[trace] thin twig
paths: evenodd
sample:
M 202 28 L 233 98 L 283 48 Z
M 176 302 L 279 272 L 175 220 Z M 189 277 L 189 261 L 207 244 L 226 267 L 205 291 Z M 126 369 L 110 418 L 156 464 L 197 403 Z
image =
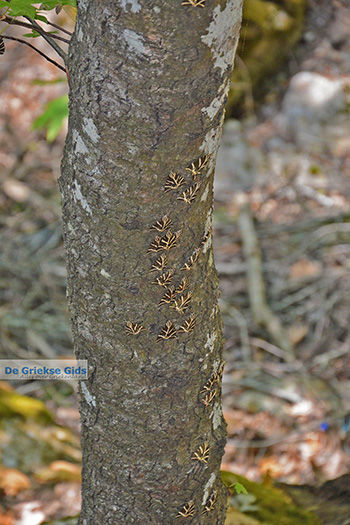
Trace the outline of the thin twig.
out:
M 288 356 L 285 351 L 278 347 L 262 339 L 255 337 L 254 337 L 250 339 L 251 344 L 268 352 L 273 355 L 282 359 L 287 362 L 289 361 Z
M 59 36 L 60 35 L 56 35 L 49 33 L 46 32 L 42 29 L 35 28 L 33 25 L 25 22 L 20 21 L 14 18 L 6 16 L 2 21 L 6 22 L 11 25 L 16 25 L 28 28 L 37 31 L 42 37 L 45 34 L 54 39 L 56 39 L 66 43 L 69 44 L 70 40 Z
M 339 348 L 333 349 L 323 354 L 315 356 L 312 361 L 313 366 L 314 365 L 321 366 L 328 366 L 330 360 L 337 359 L 342 356 L 347 354 L 349 350 L 349 344 L 347 341 L 347 343 L 343 345 Z
M 242 313 L 234 307 L 230 306 L 227 311 L 227 315 L 234 318 L 236 325 L 238 325 L 240 331 L 241 347 L 243 358 L 243 360 L 247 362 L 251 362 L 252 358 L 252 353 L 249 341 L 248 324 L 246 319 Z
M 336 223 L 347 223 L 350 219 L 349 211 L 345 213 L 340 213 L 336 215 L 332 215 L 325 217 L 319 217 L 306 220 L 291 224 L 260 224 L 256 226 L 259 232 L 259 237 L 268 237 L 287 233 L 291 234 L 311 231 L 312 235 L 319 228 L 325 225 Z
M 265 327 L 281 349 L 285 351 L 285 359 L 291 362 L 295 358 L 293 348 L 279 318 L 273 313 L 267 301 L 265 285 L 263 277 L 262 260 L 260 248 L 248 202 L 245 196 L 242 195 L 238 223 L 242 237 L 243 251 L 247 266 L 247 279 L 249 299 L 253 317 L 256 323 Z
M 67 35 L 72 36 L 73 33 L 52 22 L 50 21 L 46 21 L 48 22 L 43 22 L 45 23 L 52 26 L 61 31 L 67 34 Z
M 67 56 L 62 49 L 53 42 L 51 42 L 44 37 L 48 42 L 50 45 L 54 44 L 54 46 L 52 46 L 61 57 L 64 61 L 66 64 L 66 60 Z M 46 23 L 66 33 L 71 35 L 72 34 L 68 31 L 55 24 L 48 21 Z M 34 27 L 41 29 L 40 25 L 33 21 L 30 17 L 24 16 Z M 61 53 L 65 54 L 64 55 L 63 57 Z M 9 0 L 5 0 L 9 2 L 11 1 Z M 6 11 L 4 14 L 8 13 Z
M 48 61 L 53 64 L 61 70 L 66 73 L 66 72 L 65 68 L 49 57 L 42 52 L 34 46 L 28 42 L 22 39 L 17 38 L 5 35 L 2 35 L 2 38 L 19 42 L 24 44 L 30 47 L 31 48 L 43 57 Z
M 34 21 L 34 20 L 29 17 L 25 16 L 24 18 L 28 20 L 32 25 L 41 35 L 63 60 L 66 65 L 67 59 L 67 53 L 49 36 L 42 30 L 41 26 Z

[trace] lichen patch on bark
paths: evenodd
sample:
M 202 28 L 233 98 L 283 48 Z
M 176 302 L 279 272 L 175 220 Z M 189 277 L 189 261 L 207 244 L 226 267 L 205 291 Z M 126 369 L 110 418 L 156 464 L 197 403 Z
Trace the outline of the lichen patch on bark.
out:
M 75 180 L 74 179 L 73 186 L 71 189 L 73 198 L 76 202 L 80 202 L 80 203 L 82 207 L 88 214 L 92 215 L 92 211 L 85 197 L 84 197 L 82 193 L 80 184 Z
M 216 6 L 213 12 L 213 18 L 207 30 L 207 34 L 202 36 L 202 40 L 210 49 L 215 60 L 213 65 L 221 70 L 221 74 L 224 74 L 228 68 L 232 67 L 233 62 L 238 42 L 239 30 L 232 31 L 232 21 L 239 28 L 241 21 L 241 17 L 242 3 L 232 0 L 227 0 L 225 8 L 222 11 L 220 5 Z
M 76 130 L 73 130 L 73 142 L 75 146 L 75 152 L 78 153 L 83 154 L 87 154 L 90 152 L 89 151 L 80 135 L 79 134 Z
M 209 118 L 209 119 L 213 120 L 226 103 L 229 89 L 231 83 L 225 78 L 224 83 L 220 87 L 218 95 L 214 98 L 209 106 L 202 109 L 202 112 L 206 114 Z
M 86 386 L 85 382 L 82 381 L 81 384 L 81 390 L 83 395 L 85 399 L 88 404 L 93 406 L 96 407 L 96 402 L 95 397 L 91 395 L 87 387 Z
M 141 10 L 141 6 L 138 0 L 121 0 L 121 6 L 124 10 L 128 10 L 129 5 L 130 7 L 130 9 L 132 13 L 137 13 Z
M 207 501 L 209 497 L 210 492 L 214 484 L 216 479 L 216 475 L 215 473 L 211 473 L 211 474 L 205 486 L 204 485 L 203 494 L 202 505 L 204 506 Z
M 143 39 L 142 35 L 141 35 L 130 29 L 125 29 L 122 34 L 122 38 L 126 43 L 130 52 L 135 55 L 144 56 L 150 55 L 150 50 L 146 46 Z
M 96 126 L 92 118 L 90 118 L 84 117 L 83 122 L 84 122 L 83 126 L 83 130 L 94 143 L 97 143 L 99 139 L 99 134 L 98 134 Z

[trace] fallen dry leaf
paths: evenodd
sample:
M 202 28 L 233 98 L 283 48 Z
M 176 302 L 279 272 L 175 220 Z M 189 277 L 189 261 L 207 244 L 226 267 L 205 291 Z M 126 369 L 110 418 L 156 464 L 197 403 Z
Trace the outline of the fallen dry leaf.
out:
M 3 192 L 10 198 L 16 202 L 22 203 L 28 200 L 30 193 L 29 187 L 25 184 L 15 179 L 5 179 L 3 183 Z
M 8 496 L 16 496 L 20 492 L 29 488 L 31 485 L 29 478 L 26 475 L 15 469 L 2 467 L 0 470 L 0 489 Z
M 302 341 L 307 334 L 309 330 L 309 326 L 305 324 L 299 323 L 295 323 L 288 328 L 287 332 L 288 338 L 291 344 L 295 345 Z
M 67 461 L 62 460 L 58 460 L 53 462 L 47 467 L 40 470 L 35 474 L 35 478 L 42 483 L 50 482 L 71 481 L 80 481 L 81 477 L 81 468 L 79 465 L 71 463 Z
M 12 514 L 11 511 L 3 512 L 3 510 L 0 506 L 0 525 L 14 525 L 14 519 Z
M 316 261 L 311 261 L 307 259 L 301 259 L 293 264 L 290 269 L 289 275 L 291 279 L 300 279 L 310 277 L 314 277 L 320 274 L 322 270 L 321 264 Z

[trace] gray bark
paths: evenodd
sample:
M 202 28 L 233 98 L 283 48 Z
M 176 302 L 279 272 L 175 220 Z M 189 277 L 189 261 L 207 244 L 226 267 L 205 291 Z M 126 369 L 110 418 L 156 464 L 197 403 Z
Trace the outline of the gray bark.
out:
M 213 174 L 224 113 L 224 108 L 240 26 L 241 0 L 206 0 L 204 7 L 181 4 L 181 0 L 78 0 L 78 16 L 69 54 L 70 92 L 70 118 L 60 181 L 68 272 L 68 293 L 76 357 L 88 360 L 90 372 L 89 380 L 81 383 L 81 404 L 83 463 L 83 504 L 80 524 L 169 524 L 187 522 L 202 524 L 220 524 L 224 523 L 227 496 L 219 478 L 219 468 L 225 442 L 225 426 L 222 416 L 220 393 L 222 362 L 222 334 L 217 302 L 217 276 L 213 261 L 211 229 Z M 164 263 L 163 254 L 167 259 L 162 272 L 155 269 Z M 181 293 L 181 283 L 189 287 Z M 171 190 L 180 181 L 182 186 Z

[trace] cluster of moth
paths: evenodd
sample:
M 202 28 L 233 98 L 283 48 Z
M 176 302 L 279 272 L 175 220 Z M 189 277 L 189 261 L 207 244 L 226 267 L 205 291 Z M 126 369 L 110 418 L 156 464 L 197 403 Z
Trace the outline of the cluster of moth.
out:
M 224 367 L 223 363 L 220 368 L 211 375 L 207 382 L 204 386 L 200 393 L 202 396 L 201 402 L 207 407 L 212 403 L 218 392 L 221 382 Z
M 187 314 L 191 306 L 192 292 L 189 288 L 189 280 L 186 273 L 190 271 L 199 258 L 202 246 L 206 243 L 210 235 L 210 231 L 206 232 L 202 239 L 198 248 L 184 261 L 180 271 L 186 272 L 182 280 L 175 285 L 175 269 L 167 268 L 169 251 L 176 247 L 182 234 L 182 230 L 173 230 L 173 221 L 167 214 L 149 226 L 151 231 L 156 231 L 157 235 L 153 239 L 148 248 L 148 253 L 159 255 L 152 263 L 150 270 L 155 275 L 151 283 L 159 287 L 163 292 L 158 305 L 160 307 L 167 307 L 177 313 L 187 317 L 176 325 L 174 321 L 168 320 L 158 333 L 156 338 L 157 342 L 173 339 L 184 334 L 189 334 L 194 330 L 196 323 L 196 316 L 192 313 Z M 195 201 L 201 186 L 200 175 L 209 162 L 209 156 L 207 155 L 191 163 L 185 170 L 191 177 L 191 181 L 188 185 L 184 177 L 174 172 L 170 173 L 164 184 L 163 189 L 164 193 L 176 192 L 187 184 L 187 188 L 176 195 L 178 199 L 189 205 Z M 125 326 L 127 334 L 136 336 L 145 330 L 144 326 L 136 322 L 128 321 Z
M 214 371 L 204 386 L 200 393 L 202 395 L 201 402 L 207 407 L 211 405 L 219 390 L 221 382 L 224 366 L 224 362 L 217 371 Z M 194 452 L 191 458 L 193 461 L 197 461 L 204 464 L 208 463 L 210 448 L 208 441 L 206 441 Z M 191 518 L 195 516 L 195 506 L 192 500 L 185 505 L 183 507 L 176 517 L 179 518 Z M 215 489 L 206 501 L 202 515 L 207 514 L 213 510 L 217 499 L 217 492 Z
M 192 332 L 196 325 L 196 316 L 191 310 L 191 302 L 193 293 L 190 288 L 190 280 L 191 270 L 199 258 L 203 247 L 211 235 L 211 230 L 205 232 L 198 247 L 184 260 L 180 269 L 182 273 L 181 280 L 176 279 L 175 270 L 169 266 L 169 252 L 177 246 L 182 234 L 182 229 L 176 230 L 173 226 L 173 220 L 166 214 L 150 226 L 150 230 L 157 233 L 148 246 L 148 255 L 157 255 L 151 263 L 150 272 L 153 276 L 151 283 L 159 288 L 162 293 L 159 300 L 158 307 L 181 315 L 182 320 L 176 322 L 170 319 L 161 327 L 156 337 L 156 342 L 163 342 Z M 203 171 L 208 165 L 210 157 L 206 155 L 191 163 L 185 170 L 191 178 L 190 182 L 183 176 L 172 171 L 166 178 L 163 188 L 164 193 L 171 192 L 188 207 L 196 200 L 202 184 L 201 177 Z M 201 401 L 205 407 L 209 407 L 212 403 L 219 390 L 223 366 L 218 371 L 214 371 L 200 392 Z M 210 443 L 206 441 L 192 453 L 191 460 L 203 465 L 207 464 L 210 456 Z M 194 501 L 189 501 L 177 514 L 176 518 L 192 518 L 196 513 Z M 146 329 L 141 323 L 128 321 L 125 326 L 127 334 L 136 336 Z M 207 514 L 214 508 L 217 497 L 217 492 L 213 491 L 206 501 L 202 514 Z M 204 1 L 188 0 L 182 4 L 204 7 Z
M 205 1 L 207 0 L 184 0 L 181 5 L 185 6 L 187 5 L 195 7 L 205 7 Z
M 179 512 L 177 516 L 177 518 L 190 518 L 195 516 L 196 512 L 195 505 L 192 499 L 191 501 L 186 504 Z M 211 494 L 206 503 L 202 512 L 202 516 L 203 515 L 207 514 L 213 510 L 217 499 L 217 492 L 215 489 Z

